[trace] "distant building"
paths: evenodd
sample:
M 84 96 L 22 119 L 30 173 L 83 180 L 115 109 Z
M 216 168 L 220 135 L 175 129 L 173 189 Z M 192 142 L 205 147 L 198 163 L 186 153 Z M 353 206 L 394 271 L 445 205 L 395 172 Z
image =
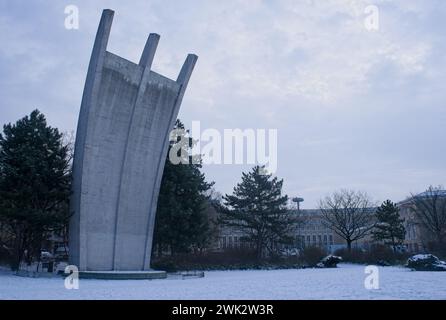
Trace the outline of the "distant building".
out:
M 294 237 L 294 243 L 290 245 L 281 246 L 282 249 L 302 249 L 306 247 L 315 246 L 325 249 L 327 252 L 332 253 L 339 249 L 346 247 L 346 242 L 338 235 L 324 224 L 322 212 L 318 209 L 304 209 L 299 211 L 303 222 L 296 227 Z M 243 231 L 237 228 L 224 226 L 220 228 L 218 244 L 215 249 L 221 251 L 227 249 L 253 247 L 253 245 L 243 241 L 244 234 Z M 352 247 L 361 247 L 368 246 L 370 241 L 355 241 Z
M 330 253 L 334 253 L 337 249 L 346 248 L 346 241 L 329 228 L 323 223 L 323 217 L 322 212 L 318 209 L 301 209 L 300 213 L 303 219 L 303 224 L 297 227 L 294 236 L 295 240 L 293 245 L 283 246 L 284 249 L 300 249 L 311 246 L 315 246 L 323 248 Z M 413 211 L 412 197 L 398 203 L 397 204 L 400 209 L 400 216 L 405 219 L 406 236 L 401 249 L 411 253 L 426 252 L 428 247 L 428 243 L 432 240 L 431 235 L 425 230 Z M 252 247 L 252 244 L 242 241 L 244 235 L 243 231 L 236 228 L 223 226 L 219 231 L 219 239 L 213 250 L 220 251 L 232 248 Z M 369 249 L 374 242 L 370 233 L 362 239 L 353 242 L 352 247 L 354 248 Z M 417 197 L 428 197 L 428 193 L 424 192 L 415 196 Z M 439 191 L 446 202 L 446 190 Z M 370 208 L 370 214 L 374 214 L 376 208 Z
M 398 203 L 400 210 L 401 217 L 405 219 L 405 223 L 406 235 L 404 243 L 405 246 L 409 252 L 427 252 L 429 243 L 433 240 L 432 234 L 425 229 L 422 224 L 417 217 L 414 210 L 414 206 L 413 202 L 414 198 L 428 198 L 432 196 L 432 192 L 423 192 L 416 195 L 408 198 Z M 442 201 L 446 201 L 446 190 L 435 190 L 434 192 Z
M 297 248 L 301 249 L 306 247 L 315 246 L 323 248 L 328 252 L 333 252 L 338 249 L 344 247 L 343 239 L 341 238 L 324 224 L 323 216 L 321 211 L 317 209 L 305 209 L 300 211 L 303 221 L 302 225 L 296 230 L 296 240 Z

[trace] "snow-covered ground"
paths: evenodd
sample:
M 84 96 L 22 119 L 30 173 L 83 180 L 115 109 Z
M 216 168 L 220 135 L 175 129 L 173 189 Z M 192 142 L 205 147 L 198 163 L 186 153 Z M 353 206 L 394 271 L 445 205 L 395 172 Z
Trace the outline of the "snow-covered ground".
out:
M 380 290 L 366 290 L 363 282 L 367 276 L 364 271 L 364 266 L 341 264 L 335 269 L 272 270 L 268 271 L 218 271 L 206 272 L 205 277 L 185 280 L 174 278 L 162 280 L 80 280 L 79 290 L 65 290 L 63 279 L 55 278 L 25 278 L 16 276 L 4 271 L 0 271 L 0 299 L 214 299 L 218 300 L 229 299 L 271 299 L 275 300 L 294 299 L 446 299 L 446 272 L 417 272 L 397 267 L 379 267 L 379 274 Z

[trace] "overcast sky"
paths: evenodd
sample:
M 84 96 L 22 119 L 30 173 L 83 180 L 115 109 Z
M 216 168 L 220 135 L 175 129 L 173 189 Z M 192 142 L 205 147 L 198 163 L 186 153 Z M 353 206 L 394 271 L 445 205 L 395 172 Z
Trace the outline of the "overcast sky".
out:
M 305 197 L 304 208 L 313 208 L 321 197 L 341 188 L 358 189 L 368 192 L 374 200 L 403 200 L 409 193 L 423 191 L 429 185 L 446 184 L 446 32 L 446 0 L 369 0 L 305 0 L 263 1 L 251 0 L 229 1 L 75 1 L 0 1 L 0 123 L 12 122 L 38 108 L 46 115 L 50 124 L 68 132 L 75 130 L 87 68 L 96 30 L 103 8 L 116 10 L 108 50 L 133 61 L 138 61 L 148 34 L 154 32 L 162 35 L 152 69 L 175 80 L 187 53 L 196 53 L 199 58 L 180 111 L 180 117 L 188 128 L 193 120 L 200 120 L 202 128 L 278 129 L 278 177 L 283 178 L 285 191 L 288 195 Z M 216 189 L 224 193 L 230 192 L 248 166 L 236 165 L 211 165 L 203 167 L 207 178 L 216 182 Z M 372 4 L 380 9 L 380 27 L 378 31 L 369 31 L 364 27 L 365 8 Z M 79 8 L 79 30 L 66 30 L 64 8 L 71 3 Z

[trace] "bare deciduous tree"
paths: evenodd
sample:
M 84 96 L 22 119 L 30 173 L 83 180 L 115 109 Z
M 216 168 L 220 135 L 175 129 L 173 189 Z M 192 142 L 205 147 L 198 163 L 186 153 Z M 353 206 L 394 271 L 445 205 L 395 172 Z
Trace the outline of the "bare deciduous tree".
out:
M 351 251 L 351 247 L 353 242 L 366 237 L 374 226 L 374 214 L 375 210 L 374 205 L 367 194 L 359 191 L 345 190 L 340 190 L 325 198 L 320 201 L 319 207 L 322 213 L 324 225 L 330 229 L 346 241 L 348 250 Z
M 422 225 L 434 237 L 434 241 L 441 246 L 440 247 L 444 245 L 446 237 L 446 193 L 441 186 L 435 187 L 431 186 L 424 192 L 417 195 L 411 195 L 409 202 L 411 205 L 411 209 Z

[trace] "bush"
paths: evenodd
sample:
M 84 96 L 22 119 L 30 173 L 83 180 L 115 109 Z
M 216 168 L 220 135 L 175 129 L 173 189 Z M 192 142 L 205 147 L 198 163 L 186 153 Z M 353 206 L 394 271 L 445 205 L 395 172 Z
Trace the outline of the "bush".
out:
M 259 269 L 276 269 L 301 268 L 300 258 L 296 257 L 280 257 L 275 255 L 269 258 L 259 261 L 256 257 L 255 251 L 251 249 L 239 249 L 228 249 L 222 252 L 207 252 L 199 254 L 195 253 L 184 254 L 172 256 L 157 257 L 153 257 L 152 266 L 155 269 L 171 272 L 195 270 L 236 270 Z
M 413 256 L 408 259 L 406 267 L 413 269 L 411 270 L 422 271 L 446 271 L 446 262 L 442 261 L 437 257 L 431 254 L 419 254 Z
M 369 264 L 382 264 L 386 263 L 390 264 L 394 264 L 397 260 L 396 253 L 394 253 L 393 249 L 388 246 L 380 244 L 377 244 L 372 246 L 369 252 L 367 252 L 366 258 L 366 262 Z
M 336 251 L 335 255 L 341 256 L 345 262 L 365 264 L 392 265 L 398 264 L 402 264 L 406 261 L 409 256 L 409 253 L 394 252 L 392 248 L 389 246 L 381 244 L 373 244 L 369 250 L 360 249 L 356 248 L 352 248 L 351 252 L 344 248 Z
M 441 259 L 446 259 L 446 243 L 443 243 L 441 244 L 437 242 L 429 242 L 427 245 L 427 249 L 435 255 L 439 257 Z
M 342 257 L 343 261 L 346 262 L 355 263 L 359 263 L 361 264 L 366 263 L 366 257 L 367 255 L 365 251 L 361 249 L 356 248 L 352 248 L 350 252 L 349 252 L 347 248 L 343 248 L 335 251 L 334 255 Z
M 175 258 L 171 257 L 162 257 L 164 258 L 159 258 L 152 262 L 151 267 L 157 270 L 160 270 L 168 272 L 173 272 L 178 271 L 178 267 L 179 263 Z
M 256 263 L 256 255 L 254 251 L 250 249 L 228 249 L 222 252 L 189 253 L 179 254 L 172 256 L 154 257 L 152 263 L 152 268 L 168 271 L 168 272 L 190 270 L 207 270 L 231 268 L 234 266 L 254 266 Z
M 3 266 L 10 265 L 8 266 L 12 265 L 13 259 L 13 258 L 8 250 L 4 247 L 0 245 L 0 265 L 5 265 Z
M 312 267 L 316 266 L 318 262 L 320 262 L 322 258 L 324 258 L 327 254 L 326 250 L 316 246 L 309 246 L 311 247 L 306 247 L 302 252 L 300 258 L 304 265 Z

